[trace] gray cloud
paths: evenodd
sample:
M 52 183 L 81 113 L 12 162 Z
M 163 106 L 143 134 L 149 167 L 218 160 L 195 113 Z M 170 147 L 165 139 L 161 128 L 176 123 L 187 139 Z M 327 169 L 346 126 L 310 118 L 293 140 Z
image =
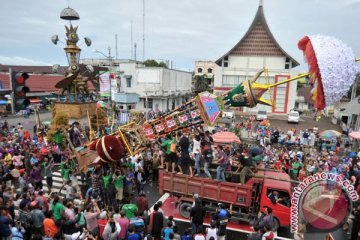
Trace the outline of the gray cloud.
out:
M 180 1 L 170 0 L 146 0 L 146 58 L 165 59 L 173 60 L 178 68 L 193 70 L 194 60 L 205 59 L 215 60 L 226 52 L 240 40 L 250 25 L 255 15 L 258 4 L 258 0 L 184 0 Z M 67 1 L 20 0 L 8 1 L 3 0 L 0 9 L 0 27 L 1 31 L 0 44 L 0 64 L 17 62 L 22 65 L 26 58 L 35 63 L 66 64 L 66 58 L 61 46 L 54 46 L 50 41 L 51 34 L 59 34 L 60 39 L 64 39 L 64 27 L 67 23 L 59 18 L 60 11 L 67 6 Z M 360 11 L 360 0 L 264 0 L 265 15 L 273 35 L 286 51 L 302 63 L 302 54 L 297 48 L 297 41 L 306 34 L 323 34 L 338 37 L 352 47 L 356 55 L 360 55 L 360 44 L 356 34 L 358 15 Z M 102 57 L 92 51 L 96 50 L 106 52 L 109 45 L 114 49 L 115 43 L 115 34 L 118 34 L 118 52 L 119 58 L 130 58 L 130 22 L 133 21 L 134 38 L 138 46 L 137 58 L 142 59 L 142 0 L 72 0 L 69 5 L 78 11 L 81 19 L 72 23 L 79 26 L 78 34 L 82 37 L 89 36 L 93 41 L 93 46 L 89 48 L 83 47 L 82 57 L 91 58 Z

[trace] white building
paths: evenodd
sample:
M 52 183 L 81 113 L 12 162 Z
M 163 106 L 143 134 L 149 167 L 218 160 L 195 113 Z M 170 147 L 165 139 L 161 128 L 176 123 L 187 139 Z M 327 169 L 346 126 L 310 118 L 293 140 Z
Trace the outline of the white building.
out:
M 146 109 L 154 112 L 171 110 L 187 101 L 191 98 L 191 89 L 192 73 L 178 70 L 155 67 L 145 67 L 142 63 L 136 62 L 121 62 L 119 68 L 121 80 L 120 92 L 115 95 L 115 101 L 122 106 L 122 109 Z M 138 102 L 135 103 L 136 98 L 138 98 Z
M 267 77 L 261 76 L 257 82 L 262 83 L 275 83 L 286 79 L 297 74 L 292 69 L 300 64 L 282 49 L 273 36 L 267 24 L 264 14 L 262 1 L 261 0 L 255 17 L 250 27 L 244 36 L 235 46 L 216 61 L 214 84 L 214 92 L 220 94 L 231 89 L 246 79 L 250 79 L 259 71 L 264 68 L 268 68 L 268 73 Z M 295 106 L 297 80 L 289 83 L 279 86 L 264 94 L 264 98 L 274 101 L 274 107 L 259 105 L 252 109 L 243 108 L 242 111 L 250 111 L 265 110 L 270 113 L 279 114 L 286 114 Z
M 215 62 L 207 60 L 199 60 L 195 62 L 194 76 L 204 76 L 204 80 L 208 86 L 208 87 L 212 89 L 214 86 L 214 79 L 215 69 L 216 65 Z

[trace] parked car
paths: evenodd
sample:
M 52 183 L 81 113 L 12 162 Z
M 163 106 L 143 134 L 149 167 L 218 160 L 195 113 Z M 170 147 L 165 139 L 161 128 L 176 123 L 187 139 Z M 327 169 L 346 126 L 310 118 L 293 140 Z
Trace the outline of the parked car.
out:
M 257 113 L 256 119 L 257 121 L 261 121 L 267 119 L 267 112 L 263 110 L 259 110 Z
M 234 118 L 235 114 L 234 111 L 230 110 L 224 110 L 222 113 L 222 118 L 227 118 L 231 119 Z
M 288 115 L 288 123 L 299 123 L 299 118 L 300 120 L 299 113 L 298 111 L 297 111 L 290 111 Z

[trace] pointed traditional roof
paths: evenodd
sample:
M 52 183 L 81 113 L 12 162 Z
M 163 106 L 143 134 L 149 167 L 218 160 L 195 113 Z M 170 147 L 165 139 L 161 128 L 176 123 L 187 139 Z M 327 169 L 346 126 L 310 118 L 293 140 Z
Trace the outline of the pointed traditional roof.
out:
M 300 64 L 281 48 L 281 47 L 274 37 L 269 28 L 264 15 L 263 6 L 262 0 L 260 0 L 258 9 L 255 17 L 250 27 L 242 39 L 228 52 L 216 61 L 217 65 L 221 65 L 221 60 L 225 57 L 229 55 L 252 56 L 284 56 L 289 58 L 292 62 L 292 67 L 296 67 Z

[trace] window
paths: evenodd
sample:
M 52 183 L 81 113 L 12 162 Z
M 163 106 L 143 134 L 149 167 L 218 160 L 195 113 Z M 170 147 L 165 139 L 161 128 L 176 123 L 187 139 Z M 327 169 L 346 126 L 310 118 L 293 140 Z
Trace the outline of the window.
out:
M 287 207 L 291 207 L 291 205 L 289 193 L 288 193 L 285 191 L 274 189 L 268 189 L 267 191 L 267 195 L 269 199 L 272 203 L 273 204 L 279 204 Z
M 197 69 L 198 73 L 202 73 L 203 69 L 201 68 L 199 68 Z
M 151 98 L 147 98 L 147 107 L 146 104 L 146 97 L 144 100 L 144 108 L 147 108 L 152 109 L 153 107 L 153 99 Z
M 290 69 L 291 67 L 291 59 L 288 57 L 286 57 L 285 62 L 285 69 Z
M 239 84 L 244 80 L 246 79 L 246 76 L 242 75 L 224 75 L 223 78 L 223 86 L 226 87 L 233 87 Z
M 228 56 L 225 56 L 223 60 L 223 67 L 228 67 Z
M 126 79 L 126 84 L 127 88 L 131 88 L 131 77 L 127 78 Z
M 207 73 L 212 74 L 212 70 L 213 69 L 209 68 L 207 69 Z

